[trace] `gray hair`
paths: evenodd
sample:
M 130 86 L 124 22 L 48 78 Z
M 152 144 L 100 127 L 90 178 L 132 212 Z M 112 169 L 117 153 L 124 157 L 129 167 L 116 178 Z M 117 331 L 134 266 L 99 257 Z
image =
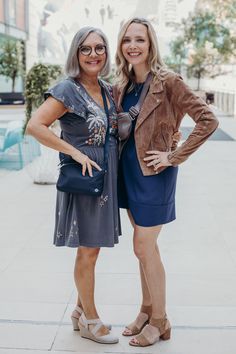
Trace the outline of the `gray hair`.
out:
M 78 49 L 89 35 L 91 33 L 95 33 L 99 35 L 102 39 L 106 48 L 106 61 L 104 66 L 100 74 L 105 77 L 109 75 L 111 65 L 110 60 L 110 55 L 108 41 L 106 36 L 100 29 L 93 27 L 87 26 L 82 28 L 75 34 L 75 35 L 72 41 L 67 58 L 65 66 L 65 73 L 67 76 L 75 78 L 75 77 L 79 77 L 80 73 L 80 68 L 78 56 Z

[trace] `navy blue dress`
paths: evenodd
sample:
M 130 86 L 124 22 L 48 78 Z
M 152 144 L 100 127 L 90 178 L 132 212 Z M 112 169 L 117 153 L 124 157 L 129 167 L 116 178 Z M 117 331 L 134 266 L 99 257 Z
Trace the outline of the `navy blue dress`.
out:
M 134 130 L 136 122 L 134 120 L 131 134 L 123 149 L 119 164 L 118 191 L 119 207 L 122 208 L 129 209 L 132 215 L 136 225 L 148 227 L 165 224 L 171 222 L 176 218 L 175 209 L 175 196 L 178 167 L 169 167 L 159 174 L 148 176 L 143 175 L 138 161 L 135 144 L 134 135 Z M 141 91 L 142 90 L 137 89 L 125 94 L 122 104 L 123 109 L 126 113 L 131 106 L 135 105 L 138 101 Z

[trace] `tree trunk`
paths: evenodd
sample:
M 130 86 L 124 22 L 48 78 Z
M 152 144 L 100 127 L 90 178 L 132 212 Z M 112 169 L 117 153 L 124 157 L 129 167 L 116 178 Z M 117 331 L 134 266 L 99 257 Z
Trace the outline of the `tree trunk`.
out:
M 197 89 L 199 92 L 200 88 L 200 81 L 201 77 L 201 73 L 199 70 L 198 75 L 198 82 Z
M 15 86 L 16 76 L 13 76 L 12 79 L 12 92 L 15 92 Z
M 12 92 L 15 92 L 15 85 L 17 76 L 18 70 L 14 70 L 12 73 Z

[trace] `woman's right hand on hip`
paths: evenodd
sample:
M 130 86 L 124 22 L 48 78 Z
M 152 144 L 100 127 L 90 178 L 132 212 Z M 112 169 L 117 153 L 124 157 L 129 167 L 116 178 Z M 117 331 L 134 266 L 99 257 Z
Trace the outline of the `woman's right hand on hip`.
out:
M 73 158 L 73 159 L 82 165 L 82 175 L 85 176 L 87 170 L 90 177 L 94 176 L 93 175 L 92 170 L 93 167 L 100 171 L 102 170 L 100 166 L 86 155 L 77 150 L 70 156 Z

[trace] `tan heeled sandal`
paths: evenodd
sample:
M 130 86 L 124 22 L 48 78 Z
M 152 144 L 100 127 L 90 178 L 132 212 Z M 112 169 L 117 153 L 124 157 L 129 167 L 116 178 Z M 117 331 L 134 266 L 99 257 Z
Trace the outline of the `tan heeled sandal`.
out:
M 100 331 L 99 330 L 103 325 L 102 321 L 99 318 L 95 319 L 90 319 L 90 320 L 85 317 L 84 313 L 83 312 L 79 319 L 80 335 L 84 338 L 89 339 L 95 342 L 105 344 L 115 344 L 119 342 L 119 338 L 115 336 L 110 333 L 105 335 L 98 335 L 96 334 Z M 90 329 L 90 325 L 95 325 L 91 328 Z
M 145 347 L 151 345 L 155 343 L 159 340 L 169 340 L 171 335 L 171 327 L 170 323 L 166 317 L 165 317 L 161 319 L 157 319 L 151 318 L 150 323 L 146 325 L 143 329 L 140 334 L 133 338 L 132 339 L 129 343 L 132 346 Z
M 125 327 L 125 329 L 122 334 L 124 336 L 131 336 L 139 334 L 146 325 L 147 323 L 148 325 L 152 312 L 152 307 L 151 305 L 149 306 L 142 305 L 139 313 L 135 321 Z
M 74 331 L 80 331 L 79 324 L 79 319 L 83 312 L 82 308 L 77 305 L 73 311 L 71 315 L 71 318 Z M 112 325 L 111 324 L 104 324 L 110 331 L 112 327 Z

